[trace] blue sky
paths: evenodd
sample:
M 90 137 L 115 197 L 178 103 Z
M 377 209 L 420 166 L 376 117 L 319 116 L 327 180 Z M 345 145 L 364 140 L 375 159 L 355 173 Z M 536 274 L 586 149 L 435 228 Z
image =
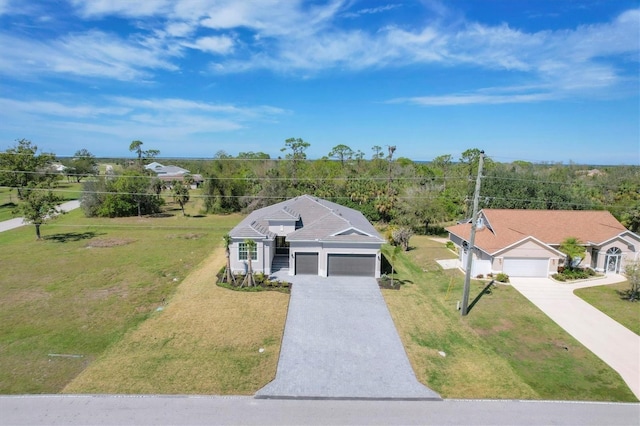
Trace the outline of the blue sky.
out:
M 145 149 L 159 149 L 162 157 L 212 158 L 220 149 L 234 156 L 243 151 L 263 151 L 276 158 L 288 137 L 301 137 L 310 143 L 309 158 L 325 157 L 334 145 L 343 144 L 372 156 L 371 146 L 396 145 L 396 156 L 426 161 L 447 153 L 457 158 L 467 148 L 481 148 L 495 161 L 572 162 L 584 164 L 640 164 L 640 10 L 638 1 L 506 0 L 389 0 L 246 0 L 0 0 L 0 150 L 14 145 L 16 139 L 27 138 L 44 150 L 68 157 L 83 147 L 98 156 L 129 156 L 128 145 L 133 140 L 143 140 Z

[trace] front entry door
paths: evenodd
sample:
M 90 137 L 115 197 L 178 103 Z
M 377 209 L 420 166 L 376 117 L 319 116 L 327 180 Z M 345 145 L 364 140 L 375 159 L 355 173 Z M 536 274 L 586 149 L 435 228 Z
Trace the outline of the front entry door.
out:
M 276 239 L 276 255 L 283 255 L 288 257 L 289 253 L 289 244 L 286 240 L 286 237 L 282 236 L 277 236 Z
M 613 247 L 606 251 L 605 264 L 605 273 L 620 273 L 621 266 L 622 250 L 617 247 Z

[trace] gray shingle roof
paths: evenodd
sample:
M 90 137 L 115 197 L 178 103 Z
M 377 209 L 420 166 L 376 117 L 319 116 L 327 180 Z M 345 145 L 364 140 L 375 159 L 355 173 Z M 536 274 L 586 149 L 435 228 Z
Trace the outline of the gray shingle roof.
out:
M 298 197 L 257 210 L 251 213 L 230 232 L 230 236 L 237 238 L 274 238 L 276 235 L 268 230 L 269 220 L 291 220 L 296 222 L 296 230 L 286 236 L 288 241 L 314 241 L 384 243 L 384 240 L 361 212 L 326 200 L 306 195 Z

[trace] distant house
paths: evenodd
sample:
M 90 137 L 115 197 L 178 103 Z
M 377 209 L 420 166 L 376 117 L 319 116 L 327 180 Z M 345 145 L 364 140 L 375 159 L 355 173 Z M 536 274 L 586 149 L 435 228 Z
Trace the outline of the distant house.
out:
M 196 174 L 191 174 L 189 170 L 173 165 L 163 165 L 157 162 L 153 162 L 143 167 L 147 170 L 149 170 L 156 174 L 157 177 L 163 181 L 167 182 L 178 181 L 183 181 L 186 175 L 190 175 L 193 180 L 195 186 L 199 186 L 203 181 L 202 175 Z
M 640 248 L 640 236 L 628 230 L 607 211 L 518 210 L 498 209 L 484 209 L 479 212 L 471 275 L 476 275 L 503 272 L 511 276 L 545 277 L 556 272 L 559 265 L 563 264 L 565 255 L 558 250 L 562 242 L 569 237 L 575 237 L 585 246 L 586 256 L 581 264 L 600 272 L 611 273 L 619 273 L 623 270 L 625 261 L 637 259 Z M 447 228 L 450 239 L 459 250 L 459 259 L 463 267 L 466 267 L 469 250 L 471 223 L 467 222 Z
M 366 218 L 360 212 L 329 201 L 305 195 L 254 211 L 229 232 L 233 242 L 230 247 L 231 259 L 231 267 L 234 272 L 246 272 L 248 257 L 251 256 L 253 271 L 270 274 L 278 270 L 288 270 L 289 275 L 299 275 L 306 274 L 324 276 L 361 276 L 380 277 L 380 248 L 385 241 Z M 257 244 L 254 252 L 248 253 L 245 239 L 253 239 Z
M 67 170 L 67 166 L 64 165 L 60 163 L 53 163 L 49 166 L 50 168 L 50 170 L 56 173 L 63 173 Z

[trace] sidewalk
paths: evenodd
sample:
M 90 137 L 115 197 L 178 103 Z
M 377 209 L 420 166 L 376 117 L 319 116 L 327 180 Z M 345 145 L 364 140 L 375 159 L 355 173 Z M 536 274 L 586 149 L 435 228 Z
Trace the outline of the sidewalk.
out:
M 512 286 L 533 303 L 556 323 L 620 374 L 634 394 L 640 399 L 640 337 L 597 309 L 581 299 L 573 293 L 575 289 L 616 283 L 625 280 L 622 276 L 612 274 L 600 279 L 573 284 L 557 283 L 549 279 L 537 278 L 511 278 Z
M 0 232 L 2 232 L 10 230 L 26 225 L 23 218 L 19 217 L 20 218 L 16 218 L 4 221 L 0 221 Z M 66 202 L 60 205 L 59 209 L 66 212 L 76 209 L 80 207 L 80 200 L 71 200 L 73 201 Z

